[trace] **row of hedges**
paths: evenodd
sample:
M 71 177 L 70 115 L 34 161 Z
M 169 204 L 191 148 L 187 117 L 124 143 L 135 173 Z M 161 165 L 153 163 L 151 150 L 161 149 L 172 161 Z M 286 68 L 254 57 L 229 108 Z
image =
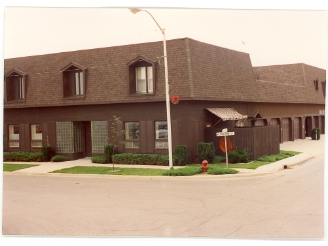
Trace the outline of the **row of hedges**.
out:
M 3 156 L 4 160 L 4 161 L 11 162 L 50 162 L 48 161 L 57 162 L 67 161 L 70 159 L 67 157 L 59 155 L 55 155 L 55 151 L 53 150 L 51 146 L 44 146 L 41 148 L 41 152 L 20 152 L 22 151 L 16 152 L 4 152 Z
M 25 162 L 42 162 L 43 160 L 42 152 L 4 152 L 3 155 L 3 161 L 14 162 L 20 162 L 18 161 Z
M 118 154 L 114 154 L 116 147 L 115 145 L 109 144 L 104 147 L 104 156 L 100 156 L 92 157 L 91 159 L 93 163 L 105 164 L 105 163 L 128 164 L 151 165 L 169 165 L 169 155 L 149 154 L 132 154 L 128 153 Z M 189 155 L 188 151 L 188 147 L 185 145 L 180 145 L 175 147 L 175 154 L 172 156 L 173 160 L 172 160 L 174 165 L 182 166 L 188 164 Z
M 155 165 L 168 166 L 169 164 L 169 156 L 167 155 L 153 154 L 138 154 L 125 153 L 121 154 L 116 154 L 112 156 L 112 159 L 115 164 L 128 164 L 137 165 L 135 164 L 142 165 Z M 174 165 L 177 165 L 177 160 L 175 156 L 172 156 Z
M 114 154 L 115 150 L 115 145 L 105 145 L 104 150 L 105 156 L 92 157 L 92 162 L 106 164 L 104 163 L 129 164 L 152 165 L 169 165 L 169 155 L 149 154 L 132 154 L 128 153 L 118 154 Z M 17 162 L 17 161 L 32 162 L 43 162 L 51 161 L 55 162 L 64 161 L 68 161 L 69 157 L 60 156 L 56 156 L 51 146 L 43 146 L 40 152 L 4 152 L 4 161 Z M 215 150 L 213 142 L 207 143 L 198 143 L 198 153 L 200 161 L 206 160 L 210 163 L 217 162 L 218 159 L 215 155 Z M 188 164 L 189 154 L 187 145 L 180 145 L 175 147 L 175 153 L 172 157 L 174 166 L 182 166 Z M 243 162 L 245 163 L 249 161 L 249 157 L 246 150 L 234 150 L 228 153 L 230 163 L 239 163 Z
M 105 164 L 106 163 L 124 164 L 141 165 L 169 165 L 169 159 L 168 155 L 150 154 L 134 154 L 130 153 L 114 154 L 115 146 L 113 145 L 106 145 L 104 151 L 105 149 L 105 156 L 101 156 L 93 157 L 91 159 L 93 163 Z M 200 161 L 206 160 L 210 163 L 216 163 L 221 161 L 226 158 L 215 156 L 215 150 L 213 142 L 207 143 L 202 142 L 198 144 L 198 154 Z M 173 165 L 177 166 L 181 166 L 185 165 L 189 163 L 188 159 L 189 159 L 188 147 L 185 145 L 180 145 L 175 147 L 175 154 L 172 156 L 173 160 Z M 228 153 L 229 163 L 245 163 L 249 162 L 249 156 L 246 150 L 237 150 L 237 149 Z
M 3 155 L 3 161 L 6 162 L 42 162 L 47 161 L 56 162 L 69 161 L 69 157 L 59 155 L 55 155 L 50 158 L 50 160 L 46 159 L 45 160 L 42 152 L 4 152 Z

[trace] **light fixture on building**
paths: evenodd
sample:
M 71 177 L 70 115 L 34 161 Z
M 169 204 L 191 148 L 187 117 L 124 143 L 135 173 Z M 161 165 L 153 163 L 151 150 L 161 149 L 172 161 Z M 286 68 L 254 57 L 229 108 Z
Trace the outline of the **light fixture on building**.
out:
M 178 104 L 180 100 L 181 99 L 177 96 L 173 96 L 171 99 L 171 102 L 174 104 Z

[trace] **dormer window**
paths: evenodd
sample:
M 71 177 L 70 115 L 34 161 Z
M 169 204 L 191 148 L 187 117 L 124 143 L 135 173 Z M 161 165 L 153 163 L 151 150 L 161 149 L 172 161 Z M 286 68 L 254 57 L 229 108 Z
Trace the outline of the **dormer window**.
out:
M 153 71 L 152 66 L 143 66 L 141 67 L 137 67 L 135 68 L 136 76 L 136 93 L 139 94 L 153 94 Z
M 14 102 L 20 102 L 25 101 L 25 90 L 26 78 L 26 74 L 22 72 L 15 69 L 9 73 L 5 75 L 5 89 L 6 101 L 7 103 Z
M 85 87 L 86 69 L 76 64 L 72 63 L 71 64 L 64 68 L 61 72 L 62 72 L 63 84 L 63 97 L 67 99 L 75 99 L 83 97 L 85 97 Z
M 322 87 L 324 98 L 326 95 L 326 80 L 322 81 L 324 82 L 320 82 L 322 83 Z
M 147 58 L 140 56 L 139 56 L 127 64 L 128 68 L 128 74 L 129 94 L 132 95 L 154 95 L 155 93 L 155 62 Z
M 318 91 L 319 86 L 318 85 L 318 79 L 314 80 L 314 83 L 315 91 Z

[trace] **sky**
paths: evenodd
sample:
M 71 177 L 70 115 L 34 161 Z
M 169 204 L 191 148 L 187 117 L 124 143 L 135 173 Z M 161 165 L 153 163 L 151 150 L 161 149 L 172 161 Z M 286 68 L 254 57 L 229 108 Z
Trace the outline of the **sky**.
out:
M 118 4 L 112 4 L 112 1 L 88 1 L 84 5 L 82 1 L 75 5 L 56 0 L 56 4 L 45 4 L 41 1 L 12 1 L 7 2 L 23 2 L 17 5 L 11 4 L 4 5 L 4 24 L 3 55 L 5 59 L 9 58 L 61 52 L 157 41 L 163 41 L 163 36 L 159 28 L 149 14 L 143 11 L 136 14 L 131 13 L 127 7 L 139 7 L 150 12 L 165 32 L 167 40 L 187 37 L 192 39 L 222 47 L 247 53 L 250 55 L 253 66 L 260 66 L 281 64 L 304 63 L 326 69 L 326 37 L 327 25 L 326 8 L 313 0 L 310 6 L 305 4 L 302 8 L 302 1 L 295 1 L 294 5 L 279 4 L 256 5 L 256 1 L 247 1 L 248 5 L 241 4 L 242 1 L 230 1 L 237 4 L 223 5 L 219 1 L 214 4 L 193 4 L 192 0 L 185 6 L 168 2 L 167 5 L 160 5 L 149 7 L 141 1 L 122 1 Z

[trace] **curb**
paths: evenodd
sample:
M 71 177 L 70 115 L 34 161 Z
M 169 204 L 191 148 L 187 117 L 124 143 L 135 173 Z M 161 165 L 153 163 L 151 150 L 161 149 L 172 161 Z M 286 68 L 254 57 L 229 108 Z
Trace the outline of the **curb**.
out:
M 254 173 L 272 173 L 280 171 L 291 167 L 295 165 L 299 165 L 313 158 L 314 158 L 314 156 L 310 154 L 306 153 L 303 153 L 281 160 L 269 165 L 265 165 L 257 168 L 258 169 L 255 169 Z

